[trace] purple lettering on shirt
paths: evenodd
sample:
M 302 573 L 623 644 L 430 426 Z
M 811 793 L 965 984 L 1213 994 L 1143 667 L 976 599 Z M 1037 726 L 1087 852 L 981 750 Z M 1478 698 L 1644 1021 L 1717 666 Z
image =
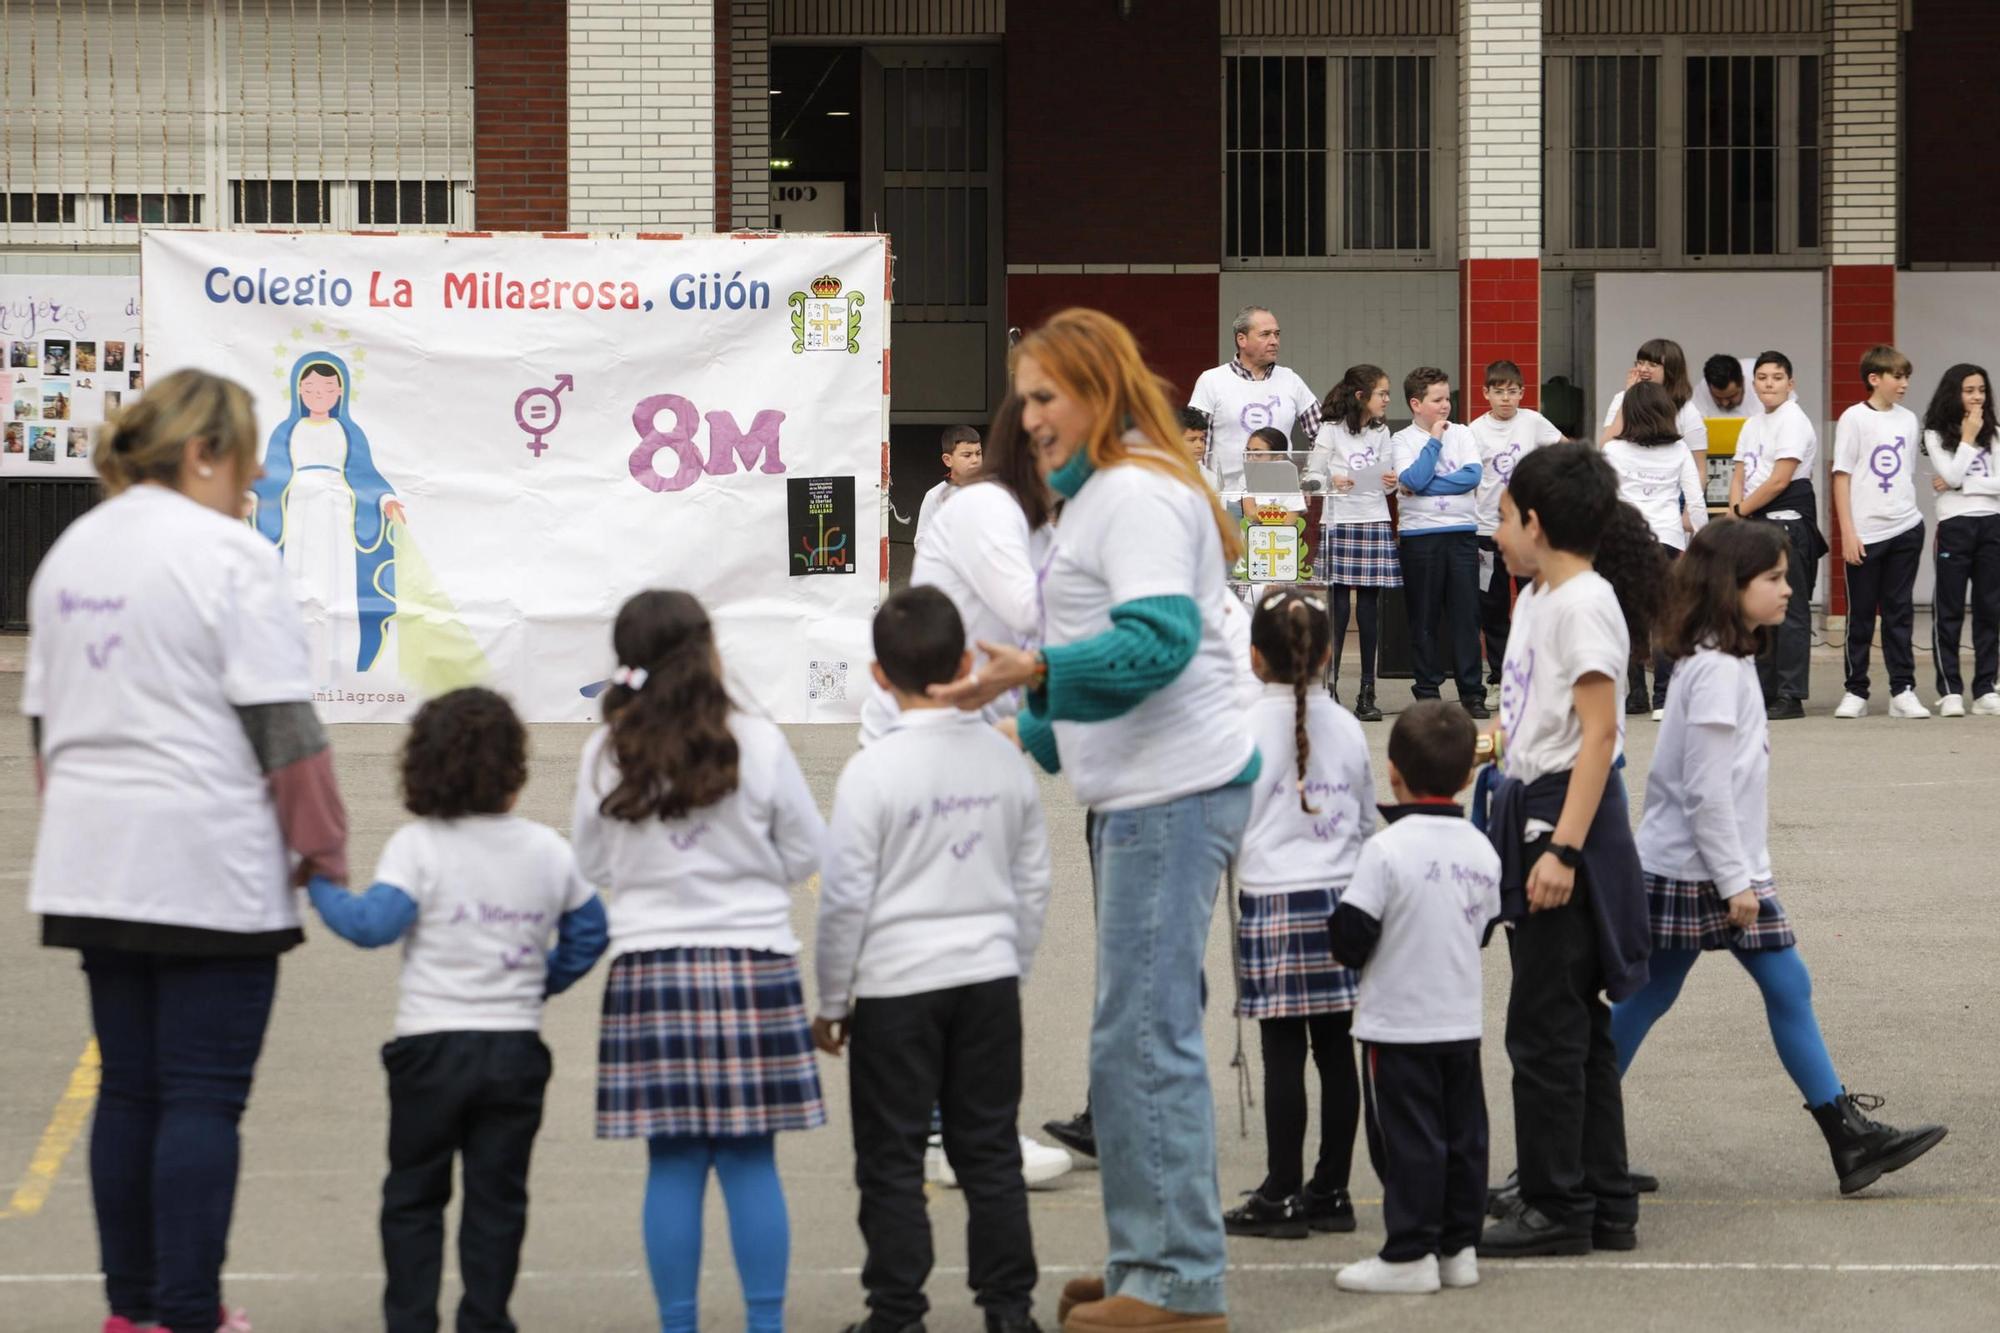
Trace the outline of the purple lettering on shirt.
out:
M 1283 407 L 1283 397 L 1274 394 L 1269 398 L 1246 403 L 1239 414 L 1239 422 L 1247 433 L 1274 424 L 1277 414 Z
M 1503 677 L 1500 695 L 1501 718 L 1503 731 L 1510 740 L 1518 733 L 1526 708 L 1535 665 L 1535 652 L 1529 647 L 1518 659 L 1511 653 L 1503 661 Z
M 928 815 L 933 818 L 947 818 L 961 813 L 982 812 L 997 805 L 1000 798 L 996 795 L 950 795 L 933 798 Z
M 108 668 L 111 651 L 122 643 L 122 636 L 113 634 L 100 642 L 85 645 L 87 660 L 92 668 L 100 671 Z
M 691 851 L 709 830 L 709 825 L 703 820 L 685 831 L 676 831 L 670 834 L 670 842 L 676 850 L 684 852 Z
M 983 832 L 974 832 L 968 837 L 951 845 L 951 853 L 955 859 L 962 861 L 968 858 L 981 842 L 984 836 Z
M 1339 835 L 1345 821 L 1345 812 L 1336 812 L 1326 818 L 1313 820 L 1311 829 L 1312 835 L 1318 841 L 1331 841 Z
M 537 951 L 535 947 L 525 945 L 513 950 L 503 950 L 500 955 L 502 966 L 508 971 L 518 970 L 528 964 L 536 955 Z
M 58 591 L 58 612 L 65 621 L 74 615 L 113 615 L 123 611 L 127 602 L 124 597 L 95 596 L 62 589 Z

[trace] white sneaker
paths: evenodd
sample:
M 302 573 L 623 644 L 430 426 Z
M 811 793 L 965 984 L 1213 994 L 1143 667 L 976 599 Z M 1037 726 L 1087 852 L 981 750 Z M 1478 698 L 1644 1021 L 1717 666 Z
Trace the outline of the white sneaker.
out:
M 1050 1182 L 1068 1173 L 1074 1164 L 1070 1154 L 1060 1146 L 1044 1144 L 1023 1134 L 1020 1138 L 1023 1177 L 1026 1185 L 1032 1187 Z
M 926 1183 L 940 1185 L 946 1188 L 957 1188 L 957 1178 L 944 1152 L 940 1133 L 929 1135 L 924 1161 L 924 1178 Z
M 1847 692 L 1832 715 L 1839 719 L 1852 719 L 1866 716 L 1868 709 L 1868 699 Z
M 1940 698 L 1938 715 L 1944 717 L 1964 717 L 1966 712 L 1962 697 L 1958 694 L 1948 694 Z
M 1891 717 L 1907 719 L 1916 718 L 1928 718 L 1932 716 L 1929 708 L 1922 703 L 1913 688 L 1891 697 L 1888 713 Z
M 1069 1172 L 1073 1166 L 1073 1160 L 1063 1148 L 1043 1144 L 1027 1136 L 1019 1136 L 1024 1183 L 1030 1187 L 1050 1182 Z M 931 1135 L 925 1154 L 925 1181 L 950 1189 L 959 1188 L 956 1175 L 943 1149 L 940 1135 Z
M 1427 1255 L 1418 1261 L 1390 1262 L 1374 1256 L 1346 1266 L 1336 1274 L 1336 1285 L 1341 1289 L 1354 1292 L 1389 1294 L 1429 1294 L 1438 1292 L 1441 1287 L 1439 1262 L 1435 1255 Z
M 1664 708 L 1656 708 L 1651 711 L 1651 720 L 1655 722 L 1663 721 L 1664 717 Z
M 1476 1247 L 1467 1246 L 1456 1254 L 1439 1259 L 1439 1279 L 1443 1287 L 1452 1289 L 1469 1288 L 1477 1285 L 1479 1281 Z
M 2000 692 L 1990 692 L 1981 696 L 1973 703 L 1971 711 L 1976 715 L 1987 716 L 2000 716 Z

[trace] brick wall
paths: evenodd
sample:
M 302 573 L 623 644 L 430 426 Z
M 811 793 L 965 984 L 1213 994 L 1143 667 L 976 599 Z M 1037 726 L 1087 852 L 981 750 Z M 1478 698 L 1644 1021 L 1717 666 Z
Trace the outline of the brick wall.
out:
M 1464 259 L 1539 258 L 1540 246 L 1542 69 L 1540 0 L 1459 0 L 1460 152 L 1459 156 L 1458 223 Z
M 1897 216 L 1897 71 L 1901 0 L 1830 0 L 1831 58 L 1827 63 L 1828 181 L 1826 193 L 1827 244 L 1834 263 L 1894 264 L 1896 260 Z
M 732 226 L 738 229 L 764 230 L 770 225 L 769 192 L 770 116 L 769 75 L 770 0 L 732 0 L 729 47 L 732 79 L 730 115 Z
M 1991 223 L 2000 202 L 2000 179 L 1987 167 L 2000 159 L 2000 86 L 1991 75 L 2000 64 L 2000 32 L 1992 0 L 1915 0 L 1913 29 L 1905 35 L 1904 90 L 1906 155 L 1904 159 L 1904 253 L 1910 263 L 2000 263 L 2000 234 Z
M 568 224 L 568 85 L 559 73 L 566 61 L 567 25 L 563 8 L 531 0 L 476 0 L 472 11 L 473 41 L 475 226 L 483 230 L 564 230 Z
M 716 184 L 714 0 L 568 0 L 569 226 L 580 230 L 709 229 L 715 220 Z

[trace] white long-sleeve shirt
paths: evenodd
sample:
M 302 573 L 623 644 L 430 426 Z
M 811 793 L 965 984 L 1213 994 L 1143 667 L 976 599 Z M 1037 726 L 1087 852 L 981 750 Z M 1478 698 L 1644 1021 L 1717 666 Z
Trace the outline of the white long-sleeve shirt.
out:
M 1305 797 L 1314 812 L 1302 809 L 1298 784 L 1295 693 L 1292 685 L 1263 685 L 1249 714 L 1252 732 L 1264 760 L 1237 862 L 1237 880 L 1246 896 L 1322 888 L 1343 889 L 1352 877 L 1363 843 L 1375 828 L 1376 810 L 1367 739 L 1359 722 L 1313 683 L 1307 689 L 1306 730 L 1308 745 Z
M 1021 753 L 976 715 L 946 708 L 903 711 L 885 735 L 848 762 L 837 787 L 819 905 L 816 956 L 820 1017 L 844 1018 L 856 998 L 910 995 L 1027 974 L 1040 939 L 1050 888 L 1049 848 L 1037 783 Z
M 1936 473 L 1951 489 L 1936 494 L 1936 516 L 1940 522 L 1960 517 L 2000 514 L 2000 435 L 1986 448 L 1960 442 L 1955 450 L 1947 451 L 1937 432 L 1926 430 L 1924 434 L 1925 447 Z
M 600 803 L 618 784 L 615 754 L 608 748 L 609 730 L 601 727 L 587 740 L 580 762 L 571 841 L 584 879 L 607 891 L 612 957 L 640 951 L 680 947 L 733 947 L 796 955 L 801 946 L 790 925 L 791 889 L 819 870 L 826 829 L 799 766 L 776 724 L 734 711 L 727 723 L 739 746 L 737 791 L 675 820 L 652 818 L 633 823 L 603 815 Z
M 1676 666 L 1654 754 L 1637 841 L 1642 867 L 1649 873 L 1680 880 L 1712 883 L 1725 899 L 1771 877 L 1768 837 L 1769 732 L 1755 662 L 1705 647 Z
M 1322 424 L 1309 457 L 1305 475 L 1320 479 L 1326 492 L 1321 521 L 1323 527 L 1390 521 L 1390 513 L 1381 477 L 1395 468 L 1390 433 L 1383 423 L 1367 426 L 1357 435 L 1342 422 L 1334 421 Z M 1354 486 L 1344 493 L 1334 486 L 1335 479 L 1352 479 Z
M 1012 492 L 998 483 L 976 482 L 955 489 L 948 506 L 940 505 L 932 516 L 912 563 L 911 586 L 934 586 L 944 592 L 958 609 L 977 668 L 986 660 L 976 645 L 982 640 L 1022 647 L 1038 646 L 1042 616 L 1038 556 L 1045 554 L 1049 530 L 1031 534 L 1025 514 Z M 864 747 L 882 736 L 898 713 L 893 696 L 876 685 L 863 702 L 860 741 Z M 991 720 L 1018 712 L 1018 699 L 1010 694 L 990 705 L 985 715 Z
M 1618 438 L 1604 444 L 1603 453 L 1619 477 L 1620 498 L 1637 508 L 1659 541 L 1676 550 L 1685 550 L 1690 536 L 1682 527 L 1683 511 L 1696 531 L 1707 523 L 1707 509 L 1700 476 L 1689 451 L 1676 445 L 1643 446 Z

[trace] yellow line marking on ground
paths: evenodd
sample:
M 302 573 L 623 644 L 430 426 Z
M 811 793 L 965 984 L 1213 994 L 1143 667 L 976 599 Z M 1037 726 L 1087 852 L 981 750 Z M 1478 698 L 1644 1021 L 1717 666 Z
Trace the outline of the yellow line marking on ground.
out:
M 31 1217 L 41 1212 L 64 1162 L 88 1124 L 101 1082 L 101 1059 L 98 1045 L 93 1037 L 84 1050 L 42 1134 L 28 1168 L 0 1217 Z

